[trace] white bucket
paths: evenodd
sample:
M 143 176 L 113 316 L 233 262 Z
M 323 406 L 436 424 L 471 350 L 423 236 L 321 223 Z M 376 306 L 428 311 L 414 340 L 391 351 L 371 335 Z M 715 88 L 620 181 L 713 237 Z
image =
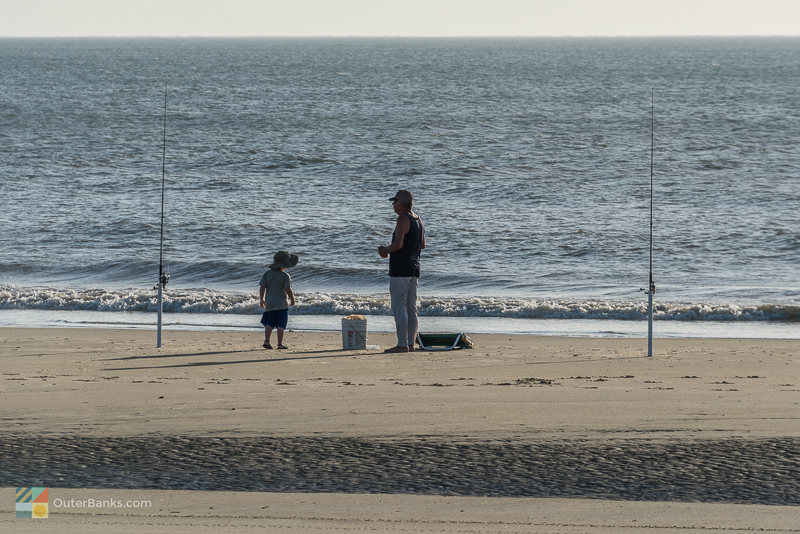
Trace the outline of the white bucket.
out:
M 365 350 L 367 347 L 366 343 L 367 339 L 367 319 L 363 316 L 349 316 L 342 319 L 342 328 L 343 350 Z

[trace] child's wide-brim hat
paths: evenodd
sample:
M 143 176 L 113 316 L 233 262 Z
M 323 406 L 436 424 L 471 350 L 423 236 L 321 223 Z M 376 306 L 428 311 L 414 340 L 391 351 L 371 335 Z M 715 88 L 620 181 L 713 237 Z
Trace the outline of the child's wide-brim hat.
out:
M 288 252 L 284 251 L 280 251 L 275 254 L 273 258 L 274 262 L 267 268 L 271 269 L 286 268 L 294 267 L 298 263 L 299 257 Z

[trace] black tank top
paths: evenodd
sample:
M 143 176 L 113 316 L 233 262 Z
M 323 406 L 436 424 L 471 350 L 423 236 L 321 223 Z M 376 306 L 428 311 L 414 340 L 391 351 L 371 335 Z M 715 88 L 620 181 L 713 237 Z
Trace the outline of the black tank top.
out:
M 390 254 L 389 263 L 389 277 L 420 277 L 420 256 L 424 235 L 424 226 L 420 218 L 408 213 L 410 225 L 409 229 L 405 236 L 402 248 L 398 251 Z M 392 241 L 396 240 L 393 232 Z

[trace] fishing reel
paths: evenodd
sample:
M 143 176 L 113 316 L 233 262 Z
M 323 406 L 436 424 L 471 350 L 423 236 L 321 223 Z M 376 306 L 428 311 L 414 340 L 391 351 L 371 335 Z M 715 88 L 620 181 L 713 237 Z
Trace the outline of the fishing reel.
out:
M 160 286 L 165 287 L 169 280 L 170 276 L 170 275 L 166 273 L 162 273 L 159 278 L 159 283 L 152 289 L 157 290 L 158 290 Z
M 646 294 L 655 294 L 656 292 L 656 286 L 654 282 L 651 282 L 650 285 L 649 289 L 644 288 L 640 288 L 640 291 L 644 292 Z

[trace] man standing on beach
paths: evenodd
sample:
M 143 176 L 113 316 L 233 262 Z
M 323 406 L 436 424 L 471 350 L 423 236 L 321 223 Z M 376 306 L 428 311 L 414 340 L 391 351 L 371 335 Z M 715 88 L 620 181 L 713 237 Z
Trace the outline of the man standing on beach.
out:
M 400 190 L 395 196 L 389 199 L 393 204 L 393 210 L 398 215 L 391 245 L 378 247 L 379 255 L 383 258 L 389 257 L 389 267 L 391 307 L 395 319 L 398 341 L 395 347 L 385 350 L 388 353 L 414 352 L 418 323 L 416 306 L 418 282 L 420 274 L 420 251 L 426 247 L 424 226 L 419 216 L 412 211 L 414 197 L 409 190 Z

